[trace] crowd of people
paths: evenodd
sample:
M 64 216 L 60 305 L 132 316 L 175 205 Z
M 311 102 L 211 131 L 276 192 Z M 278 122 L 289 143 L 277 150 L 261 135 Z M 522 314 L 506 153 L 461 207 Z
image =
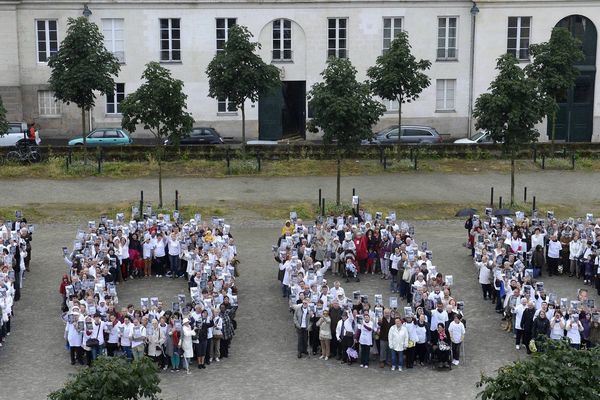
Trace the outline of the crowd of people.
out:
M 131 360 L 147 356 L 152 358 L 161 370 L 179 371 L 183 369 L 190 375 L 190 365 L 195 362 L 200 369 L 229 356 L 230 345 L 235 334 L 238 291 L 236 280 L 238 273 L 237 249 L 229 226 L 221 219 L 213 217 L 211 223 L 203 222 L 199 214 L 185 222 L 175 211 L 172 217 L 168 214 L 148 215 L 126 223 L 122 212 L 113 221 L 103 216 L 99 222 L 89 221 L 87 230 L 78 229 L 72 251 L 63 246 L 64 258 L 69 270 L 63 277 L 59 290 L 62 297 L 63 320 L 65 324 L 64 336 L 72 364 L 90 365 L 98 355 L 124 356 Z M 161 278 L 186 279 L 189 296 L 178 294 L 174 301 L 165 303 L 157 297 L 141 298 L 139 306 L 119 304 L 117 286 L 125 279 L 151 279 L 160 284 Z
M 11 321 L 14 316 L 14 303 L 20 300 L 25 274 L 30 272 L 31 248 L 32 236 L 34 232 L 33 225 L 28 224 L 21 211 L 15 211 L 15 221 L 11 221 L 0 218 L 0 253 L 1 257 L 0 264 L 0 349 L 11 332 Z
M 461 350 L 465 335 L 464 304 L 453 297 L 453 276 L 443 274 L 432 263 L 432 254 L 426 242 L 417 244 L 413 227 L 402 221 L 397 221 L 394 212 L 385 218 L 378 212 L 373 216 L 361 209 L 356 214 L 318 218 L 314 224 L 307 225 L 292 212 L 282 228 L 277 244 L 273 248 L 283 298 L 287 300 L 297 335 L 297 358 L 311 354 L 323 360 L 337 359 L 343 363 L 351 364 L 358 360 L 361 368 L 369 368 L 372 358 L 378 360 L 380 368 L 390 367 L 392 371 L 427 364 L 450 368 L 459 364 Z M 376 274 L 392 292 L 385 303 L 383 294 L 369 295 L 359 290 L 348 293 L 342 286 L 342 281 L 359 280 L 370 275 L 373 281 Z
M 517 351 L 523 346 L 528 353 L 542 350 L 547 340 L 567 340 L 575 348 L 589 348 L 600 344 L 600 313 L 593 299 L 589 299 L 589 290 L 595 289 L 600 296 L 600 219 L 594 220 L 590 213 L 584 218 L 561 220 L 555 218 L 553 212 L 548 212 L 545 218 L 539 218 L 535 213 L 530 220 L 521 212 L 517 212 L 514 219 L 509 217 L 494 217 L 488 207 L 484 216 L 474 215 L 465 222 L 468 238 L 467 244 L 474 259 L 478 280 L 481 286 L 483 299 L 491 301 L 496 312 L 503 317 L 505 330 L 513 334 Z M 551 276 L 568 274 L 569 278 L 581 280 L 582 286 L 571 299 L 559 297 L 541 281 L 546 273 Z

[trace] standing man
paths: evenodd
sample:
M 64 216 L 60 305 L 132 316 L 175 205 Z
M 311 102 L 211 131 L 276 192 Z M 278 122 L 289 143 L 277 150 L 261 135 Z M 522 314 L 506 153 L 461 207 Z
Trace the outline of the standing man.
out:
M 303 353 L 308 355 L 307 347 L 308 345 L 308 332 L 310 324 L 310 318 L 313 316 L 308 307 L 308 299 L 305 299 L 300 307 L 295 310 L 294 317 L 294 324 L 296 328 L 298 337 L 298 344 L 297 348 L 298 352 L 298 358 L 301 358 Z
M 553 234 L 548 244 L 548 251 L 547 264 L 548 268 L 549 276 L 552 276 L 557 273 L 557 269 L 559 264 L 560 257 L 560 253 L 562 249 L 562 245 L 557 239 L 557 235 Z
M 389 343 L 388 339 L 389 331 L 394 322 L 391 317 L 391 311 L 389 308 L 385 308 L 383 318 L 379 319 L 378 323 L 379 327 L 380 352 L 379 356 L 380 362 L 379 367 L 384 369 L 386 362 L 389 363 L 390 354 L 389 351 Z
M 452 344 L 452 350 L 453 358 L 452 365 L 459 365 L 460 351 L 461 345 L 464 339 L 465 331 L 464 325 L 461 321 L 461 317 L 459 313 L 455 313 L 454 316 L 453 322 L 449 324 L 448 329 L 450 337 Z

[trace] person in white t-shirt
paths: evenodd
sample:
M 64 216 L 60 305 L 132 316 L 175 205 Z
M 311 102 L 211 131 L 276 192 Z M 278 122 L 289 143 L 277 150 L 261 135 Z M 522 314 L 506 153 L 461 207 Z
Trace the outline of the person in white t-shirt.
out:
M 452 344 L 453 365 L 459 365 L 460 351 L 461 345 L 464 339 L 465 332 L 465 328 L 463 323 L 460 321 L 461 317 L 459 313 L 455 313 L 453 322 L 449 323 L 448 330 Z
M 142 253 L 144 264 L 144 276 L 148 278 L 151 274 L 151 268 L 155 243 L 153 244 L 151 241 L 151 236 L 147 235 L 142 246 Z M 159 276 L 161 275 L 156 275 Z
M 179 277 L 180 258 L 181 245 L 177 236 L 175 232 L 172 232 L 169 236 L 167 240 L 168 246 L 168 251 L 170 270 L 170 274 L 169 275 L 173 278 Z

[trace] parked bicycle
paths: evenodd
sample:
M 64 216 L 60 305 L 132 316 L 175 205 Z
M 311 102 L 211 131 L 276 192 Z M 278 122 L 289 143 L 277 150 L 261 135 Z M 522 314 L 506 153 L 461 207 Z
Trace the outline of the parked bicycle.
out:
M 6 154 L 6 161 L 10 163 L 36 163 L 41 161 L 41 155 L 39 151 L 39 147 L 35 145 L 31 145 L 27 143 L 23 142 L 17 145 L 14 150 L 11 151 Z

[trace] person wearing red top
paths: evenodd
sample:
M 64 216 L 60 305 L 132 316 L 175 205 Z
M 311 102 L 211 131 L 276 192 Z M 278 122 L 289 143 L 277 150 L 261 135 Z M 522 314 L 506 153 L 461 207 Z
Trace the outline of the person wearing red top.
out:
M 359 273 L 363 273 L 366 271 L 368 255 L 367 248 L 367 244 L 368 240 L 367 240 L 366 236 L 363 236 L 362 232 L 357 232 L 353 240 L 356 248 L 356 258 L 359 264 Z
M 66 290 L 66 286 L 67 286 L 71 285 L 70 280 L 67 274 L 64 274 L 61 282 L 59 288 L 59 292 L 62 296 L 63 297 L 62 306 L 63 311 L 68 311 L 68 307 L 66 305 L 67 297 Z

